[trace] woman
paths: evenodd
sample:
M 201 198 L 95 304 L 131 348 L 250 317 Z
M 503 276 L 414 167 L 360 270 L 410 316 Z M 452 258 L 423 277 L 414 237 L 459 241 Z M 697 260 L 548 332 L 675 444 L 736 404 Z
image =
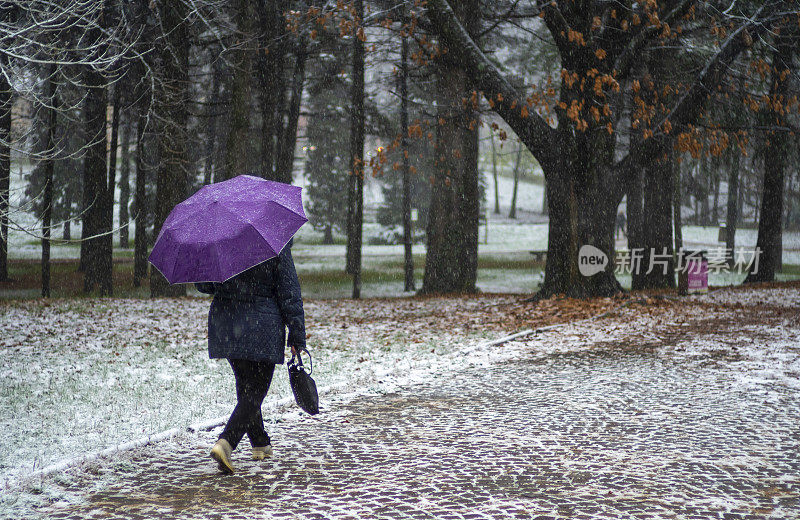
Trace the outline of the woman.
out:
M 231 454 L 246 433 L 250 439 L 253 460 L 261 460 L 272 454 L 270 439 L 264 428 L 261 412 L 261 404 L 268 391 L 276 364 L 283 364 L 285 345 L 289 344 L 293 355 L 305 348 L 305 333 L 304 314 L 299 282 L 290 250 L 291 240 L 278 256 L 257 265 L 222 283 L 195 283 L 199 291 L 215 295 L 209 312 L 208 329 L 208 348 L 210 358 L 226 358 L 232 367 L 236 383 L 237 403 L 221 435 L 211 451 L 211 455 L 224 473 L 232 474 L 234 470 L 231 460 Z M 288 342 L 285 336 L 285 327 L 288 327 Z

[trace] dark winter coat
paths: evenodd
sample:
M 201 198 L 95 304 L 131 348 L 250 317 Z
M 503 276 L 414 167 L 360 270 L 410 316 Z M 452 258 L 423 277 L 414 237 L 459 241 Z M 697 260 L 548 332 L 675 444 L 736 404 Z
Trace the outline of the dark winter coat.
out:
M 285 326 L 288 330 L 288 344 L 299 350 L 306 347 L 304 313 L 299 282 L 291 254 L 291 241 L 277 257 L 266 261 L 251 268 L 222 283 L 208 282 L 194 284 L 199 291 L 214 295 L 208 318 L 208 349 L 210 358 L 246 359 L 256 361 L 268 361 L 278 364 L 284 363 L 284 352 L 286 344 Z

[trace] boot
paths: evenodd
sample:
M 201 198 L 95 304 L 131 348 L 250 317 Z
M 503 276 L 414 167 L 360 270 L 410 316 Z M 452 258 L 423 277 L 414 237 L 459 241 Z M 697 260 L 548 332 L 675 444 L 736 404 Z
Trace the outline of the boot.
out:
M 272 448 L 269 444 L 262 447 L 252 447 L 252 459 L 261 461 L 268 457 L 272 457 Z
M 210 455 L 218 464 L 220 470 L 226 474 L 233 474 L 234 470 L 231 459 L 232 448 L 227 440 L 223 439 L 219 439 L 212 449 Z

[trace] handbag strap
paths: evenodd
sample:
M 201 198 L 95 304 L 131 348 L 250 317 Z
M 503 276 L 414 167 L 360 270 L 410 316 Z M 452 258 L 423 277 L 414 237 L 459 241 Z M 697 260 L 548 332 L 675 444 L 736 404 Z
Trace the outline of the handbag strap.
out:
M 308 356 L 308 375 L 311 375 L 313 371 L 313 363 L 311 355 L 309 351 L 305 348 L 297 350 L 297 357 L 293 354 L 288 364 L 293 364 L 300 368 L 305 368 L 302 358 L 302 352 L 305 352 Z M 294 359 L 297 358 L 297 361 Z

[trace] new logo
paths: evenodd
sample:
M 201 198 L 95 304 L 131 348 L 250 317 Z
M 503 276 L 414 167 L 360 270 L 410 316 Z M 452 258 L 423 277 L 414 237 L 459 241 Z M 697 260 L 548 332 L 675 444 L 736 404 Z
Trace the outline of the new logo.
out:
M 584 245 L 579 249 L 578 260 L 579 272 L 584 276 L 589 277 L 604 270 L 609 261 L 607 255 L 601 250 L 591 245 Z

